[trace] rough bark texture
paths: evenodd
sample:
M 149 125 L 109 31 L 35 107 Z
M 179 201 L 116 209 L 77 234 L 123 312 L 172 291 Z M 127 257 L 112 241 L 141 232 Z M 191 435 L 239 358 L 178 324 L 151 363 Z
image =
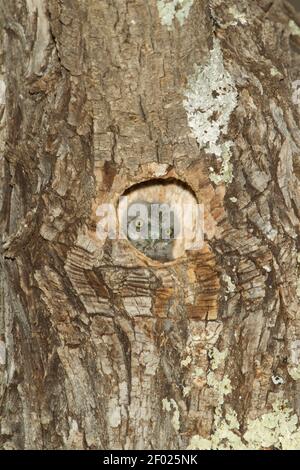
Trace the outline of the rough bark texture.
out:
M 0 301 L 0 448 L 174 449 L 223 447 L 300 448 L 299 432 L 294 414 L 300 415 L 300 318 L 297 292 L 300 208 L 300 154 L 299 109 L 293 101 L 293 82 L 299 78 L 300 19 L 288 4 L 280 0 L 196 0 L 177 5 L 170 17 L 162 7 L 166 1 L 144 0 L 1 0 L 0 137 L 0 223 L 2 235 Z M 103 245 L 97 238 L 95 209 L 102 201 L 117 204 L 119 196 L 133 184 L 154 178 L 177 179 L 189 185 L 205 208 L 206 237 L 203 249 L 164 265 L 140 257 L 127 241 L 108 241 Z M 212 95 L 221 102 L 220 109 L 206 121 L 220 122 L 228 107 L 233 109 L 227 126 L 220 126 L 217 145 L 230 146 L 219 157 L 206 150 L 197 131 L 192 132 L 191 97 L 202 71 L 213 82 L 213 62 L 224 75 L 224 98 L 232 96 L 231 104 L 222 104 L 219 91 Z M 264 435 L 263 414 L 277 422 L 273 437 Z M 260 431 L 258 444 L 250 433 L 253 426 Z M 200 118 L 205 109 L 193 109 Z

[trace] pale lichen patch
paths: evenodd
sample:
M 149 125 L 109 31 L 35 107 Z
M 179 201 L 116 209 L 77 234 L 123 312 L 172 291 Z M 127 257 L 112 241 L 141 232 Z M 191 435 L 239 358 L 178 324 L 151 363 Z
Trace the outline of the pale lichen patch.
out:
M 282 77 L 282 75 L 274 65 L 272 68 L 271 66 L 270 73 L 272 77 L 274 77 L 279 76 L 277 77 Z
M 209 449 L 227 450 L 232 449 L 236 450 L 247 449 L 256 450 L 267 449 L 296 450 L 300 449 L 300 430 L 298 426 L 298 418 L 291 408 L 288 407 L 286 402 L 278 399 L 273 406 L 273 410 L 253 420 L 248 420 L 245 434 L 241 436 L 239 430 L 240 426 L 235 411 L 228 407 L 224 419 L 221 411 L 221 407 L 217 407 L 215 415 L 215 431 L 209 440 L 197 434 L 191 438 L 188 449 Z
M 188 16 L 194 0 L 157 0 L 157 5 L 160 18 L 162 25 L 166 26 L 170 29 L 172 26 L 173 20 L 176 18 L 181 26 L 183 25 L 185 21 Z
M 290 367 L 288 367 L 288 372 L 290 376 L 291 376 L 293 380 L 298 381 L 296 380 L 300 380 L 300 363 L 298 366 Z
M 0 105 L 5 105 L 6 99 L 6 85 L 4 81 L 5 80 L 0 79 Z
M 183 387 L 183 396 L 185 397 L 189 395 L 191 391 L 191 387 L 190 386 L 187 386 Z
M 185 359 L 181 361 L 181 365 L 182 367 L 186 367 L 192 362 L 192 358 L 189 356 L 187 356 L 186 359 Z
M 221 407 L 217 407 L 215 415 L 215 423 L 214 421 L 215 430 L 210 439 L 206 439 L 198 435 L 192 437 L 188 449 L 207 450 L 245 450 L 246 446 L 243 442 L 239 434 L 239 424 L 237 418 L 236 412 L 229 407 L 224 417 L 222 416 Z
M 121 408 L 118 404 L 117 399 L 113 398 L 115 399 L 111 399 L 109 403 L 109 410 L 108 415 L 109 423 L 112 428 L 116 428 L 116 427 L 120 426 L 121 422 Z
M 297 289 L 296 287 L 297 297 L 299 297 L 300 299 L 300 278 L 298 278 L 297 283 Z
M 223 277 L 223 279 L 226 285 L 226 291 L 227 293 L 231 293 L 235 292 L 236 288 L 236 287 L 232 280 L 230 276 L 226 274 L 224 274 Z
M 298 418 L 291 408 L 288 407 L 286 401 L 278 400 L 273 406 L 273 410 L 254 420 L 249 420 L 246 433 L 245 433 L 244 438 L 252 449 L 271 448 L 275 448 L 285 450 L 292 450 L 300 449 L 300 431 L 298 427 Z
M 0 365 L 5 365 L 6 361 L 6 346 L 4 342 L 2 341 L 0 341 Z
M 215 372 L 220 366 L 223 366 L 229 350 L 220 351 L 214 346 L 208 353 L 210 361 L 210 365 L 211 371 L 207 374 L 206 381 L 209 386 L 213 388 L 216 394 L 217 398 L 218 407 L 224 404 L 224 397 L 232 392 L 231 379 L 225 374 L 221 381 L 219 377 Z
M 291 34 L 293 35 L 300 36 L 300 27 L 296 24 L 294 20 L 290 20 L 288 24 L 289 29 Z
M 191 438 L 188 448 L 187 446 L 188 451 L 189 450 L 211 450 L 212 446 L 211 440 L 204 438 L 199 435 L 196 435 Z
M 229 13 L 232 15 L 233 19 L 231 23 L 231 25 L 235 25 L 234 26 L 239 24 L 243 25 L 247 25 L 248 24 L 248 20 L 247 19 L 246 14 L 239 11 L 236 6 L 233 6 L 229 8 Z
M 218 396 L 218 404 L 219 406 L 223 404 L 224 402 L 224 396 L 228 395 L 232 392 L 232 388 L 230 379 L 228 376 L 224 376 L 222 380 L 219 380 L 216 376 L 214 372 L 209 372 L 207 376 L 207 384 L 214 389 Z
M 224 67 L 223 56 L 219 40 L 215 39 L 207 64 L 203 66 L 195 66 L 195 70 L 193 75 L 189 77 L 188 86 L 184 93 L 185 99 L 183 103 L 185 109 L 187 113 L 188 123 L 201 149 L 208 153 L 214 154 L 222 159 L 222 165 L 220 174 L 216 174 L 212 168 L 210 178 L 215 184 L 226 183 L 231 183 L 233 178 L 233 168 L 230 161 L 233 142 L 229 140 L 224 142 L 223 138 L 228 132 L 230 117 L 237 104 L 238 93 L 233 79 L 229 73 Z
M 221 169 L 220 174 L 214 173 L 216 172 L 212 169 L 210 174 L 209 176 L 210 180 L 216 184 L 219 184 L 223 182 L 226 183 L 231 183 L 233 179 L 233 166 L 231 162 L 230 163 L 231 153 L 230 147 L 234 144 L 230 140 L 223 145 L 222 156 L 222 165 Z
M 239 427 L 240 428 L 236 413 L 235 411 L 228 407 L 224 417 L 222 412 L 222 408 L 218 406 L 215 413 L 214 426 L 215 430 L 210 439 L 204 438 L 199 435 L 196 435 L 191 438 L 188 449 L 207 450 L 245 450 L 247 447 L 240 437 Z
M 187 113 L 189 127 L 191 128 L 200 148 L 204 149 L 206 153 L 211 153 L 221 157 L 224 152 L 224 143 L 220 142 L 221 137 L 227 134 L 231 114 L 237 105 L 237 92 L 234 81 L 229 73 L 224 67 L 223 56 L 219 40 L 214 38 L 214 46 L 210 53 L 209 60 L 205 66 L 195 66 L 194 74 L 188 79 L 188 86 L 184 93 L 185 97 L 183 104 Z M 231 146 L 227 142 L 227 149 Z
M 167 412 L 172 412 L 173 409 L 173 415 L 171 421 L 173 426 L 176 432 L 177 431 L 178 432 L 180 428 L 180 415 L 178 406 L 175 400 L 173 399 L 167 400 L 169 399 L 165 398 L 162 400 L 163 410 Z
M 288 372 L 292 379 L 296 381 L 300 379 L 300 340 L 297 339 L 291 342 L 291 352 L 290 359 L 288 367 Z M 298 284 L 297 294 L 300 298 L 300 281 Z M 298 264 L 299 262 L 299 255 L 298 257 Z
M 215 370 L 222 365 L 224 365 L 224 362 L 228 354 L 228 350 L 226 348 L 224 351 L 220 351 L 216 348 L 214 347 L 209 351 L 208 355 L 210 359 L 210 368 L 213 370 Z

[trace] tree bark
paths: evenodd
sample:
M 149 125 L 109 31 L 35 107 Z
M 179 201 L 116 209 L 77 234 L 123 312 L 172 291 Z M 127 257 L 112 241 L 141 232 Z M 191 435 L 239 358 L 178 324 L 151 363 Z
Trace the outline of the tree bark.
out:
M 299 263 L 300 177 L 299 85 L 300 17 L 288 3 L 280 0 L 187 0 L 183 1 L 127 0 L 1 0 L 0 135 L 1 168 L 0 191 L 1 260 L 0 309 L 0 449 L 72 449 L 300 448 L 300 365 Z M 205 246 L 167 263 L 156 262 L 138 253 L 127 240 L 98 240 L 96 208 L 103 202 L 118 205 L 119 197 L 134 185 L 150 180 L 183 182 L 204 206 Z

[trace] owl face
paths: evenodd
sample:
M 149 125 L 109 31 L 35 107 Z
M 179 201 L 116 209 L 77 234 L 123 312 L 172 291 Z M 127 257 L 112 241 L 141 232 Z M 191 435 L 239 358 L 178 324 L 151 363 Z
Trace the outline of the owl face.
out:
M 153 202 L 141 202 L 133 202 L 128 208 L 127 215 L 127 237 L 136 248 L 150 258 L 161 261 L 168 261 L 173 259 L 173 250 L 174 242 L 178 229 L 176 225 L 177 221 L 174 212 L 166 205 Z

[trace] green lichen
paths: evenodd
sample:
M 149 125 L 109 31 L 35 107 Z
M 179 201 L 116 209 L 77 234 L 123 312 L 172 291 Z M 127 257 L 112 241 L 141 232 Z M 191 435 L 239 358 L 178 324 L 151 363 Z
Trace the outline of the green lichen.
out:
M 298 381 L 296 380 L 300 380 L 300 364 L 298 365 L 293 367 L 293 366 L 288 367 L 288 372 L 290 376 L 291 376 L 293 380 Z

